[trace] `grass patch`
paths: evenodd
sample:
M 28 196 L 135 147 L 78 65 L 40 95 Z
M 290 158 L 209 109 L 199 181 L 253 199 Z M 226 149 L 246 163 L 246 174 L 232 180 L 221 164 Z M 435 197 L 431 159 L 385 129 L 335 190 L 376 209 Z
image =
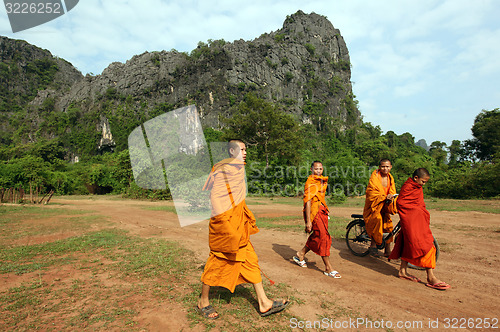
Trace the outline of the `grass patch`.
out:
M 51 328 L 57 330 L 83 329 L 100 330 L 123 330 L 136 324 L 135 318 L 138 312 L 149 302 L 171 301 L 181 295 L 171 286 L 179 283 L 192 269 L 193 262 L 189 252 L 183 249 L 179 244 L 162 240 L 143 239 L 129 236 L 123 231 L 109 229 L 63 240 L 37 245 L 0 248 L 0 259 L 3 263 L 0 269 L 0 273 L 27 274 L 29 278 L 18 286 L 0 290 L 0 328 L 22 330 Z M 58 317 L 57 325 L 53 327 L 54 315 Z M 67 276 L 58 271 L 67 271 Z
M 38 219 L 42 219 L 64 214 L 65 215 L 79 215 L 87 213 L 87 212 L 80 210 L 69 210 L 61 208 L 55 208 L 43 206 L 25 205 L 0 205 L 0 215 L 1 219 L 0 223 L 4 223 L 6 220 L 10 220 L 16 218 L 20 219 L 23 218 Z
M 143 206 L 142 208 L 146 210 L 157 211 L 171 212 L 172 213 L 177 214 L 177 212 L 175 208 L 175 206 L 163 205 L 161 206 Z
M 71 210 L 60 208 L 33 206 L 24 206 L 0 206 L 0 241 L 4 244 L 27 237 L 43 236 L 73 232 L 80 232 L 89 230 L 91 225 L 97 225 L 104 226 L 109 224 L 109 221 L 103 216 L 91 214 L 85 211 L 79 210 Z
M 280 204 L 296 206 L 302 208 L 303 204 L 303 202 L 302 197 L 270 197 L 254 196 L 252 197 L 248 197 L 247 196 L 246 201 L 248 205 L 263 205 Z
M 195 291 L 188 294 L 182 300 L 189 309 L 188 318 L 192 327 L 201 323 L 207 331 L 217 327 L 217 330 L 224 331 L 235 331 L 244 332 L 253 331 L 257 332 L 264 331 L 291 331 L 289 324 L 290 320 L 293 316 L 286 310 L 276 315 L 272 315 L 264 318 L 260 317 L 258 304 L 256 295 L 252 285 L 246 284 L 237 286 L 233 294 L 223 287 L 211 287 L 209 296 L 211 303 L 217 311 L 221 317 L 215 322 L 204 319 L 195 309 L 198 299 L 198 295 L 201 290 L 200 284 L 192 284 L 191 286 Z M 292 291 L 290 286 L 282 283 L 270 286 L 268 282 L 264 280 L 264 285 L 267 296 L 271 299 L 286 299 Z M 292 306 L 296 302 L 292 302 Z
M 364 197 L 347 197 L 346 201 L 338 204 L 333 205 L 336 207 L 358 207 L 361 209 L 361 213 L 365 203 L 365 201 Z
M 500 213 L 500 200 L 459 200 L 447 199 L 431 198 L 425 200 L 427 209 L 433 209 L 447 211 L 462 211 L 464 212 L 473 211 L 498 214 Z

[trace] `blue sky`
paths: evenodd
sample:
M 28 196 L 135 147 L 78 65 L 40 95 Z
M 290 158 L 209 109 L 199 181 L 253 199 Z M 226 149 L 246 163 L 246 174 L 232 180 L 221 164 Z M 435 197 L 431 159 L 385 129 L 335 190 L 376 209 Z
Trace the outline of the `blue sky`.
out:
M 0 35 L 25 40 L 70 62 L 83 73 L 99 74 L 112 62 L 125 62 L 133 56 L 148 51 L 175 50 L 189 52 L 201 41 L 223 39 L 229 42 L 240 39 L 252 40 L 264 33 L 280 29 L 286 17 L 300 10 L 326 16 L 341 33 L 347 44 L 351 56 L 353 90 L 357 98 L 364 120 L 380 126 L 383 132 L 391 130 L 399 134 L 409 132 L 417 139 L 425 138 L 428 144 L 437 140 L 450 144 L 453 139 L 464 140 L 472 137 L 470 129 L 477 114 L 483 109 L 490 110 L 500 106 L 500 1 L 493 0 L 315 0 L 238 1 L 162 0 L 81 0 L 76 7 L 63 16 L 40 26 L 12 34 L 5 7 L 0 8 Z

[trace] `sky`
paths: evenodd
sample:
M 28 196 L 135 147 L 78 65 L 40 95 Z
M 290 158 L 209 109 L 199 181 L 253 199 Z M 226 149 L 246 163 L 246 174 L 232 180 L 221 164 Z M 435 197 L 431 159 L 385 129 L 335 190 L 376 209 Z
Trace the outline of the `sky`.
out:
M 364 121 L 380 126 L 382 132 L 393 131 L 398 134 L 411 133 L 417 140 L 424 138 L 429 146 L 434 141 L 440 141 L 450 145 L 453 139 L 462 141 L 472 138 L 471 130 L 475 117 L 483 110 L 500 108 L 500 1 L 494 0 L 277 0 L 270 1 L 202 0 L 81 0 L 72 10 L 50 22 L 13 34 L 4 5 L 0 7 L 0 35 L 15 39 L 22 39 L 68 61 L 84 74 L 98 75 L 112 62 L 125 62 L 135 55 L 150 51 L 175 50 L 189 53 L 200 42 L 222 39 L 228 42 L 241 39 L 248 41 L 281 28 L 286 17 L 300 10 L 326 16 L 335 28 L 339 29 L 347 45 L 351 60 L 353 89 Z

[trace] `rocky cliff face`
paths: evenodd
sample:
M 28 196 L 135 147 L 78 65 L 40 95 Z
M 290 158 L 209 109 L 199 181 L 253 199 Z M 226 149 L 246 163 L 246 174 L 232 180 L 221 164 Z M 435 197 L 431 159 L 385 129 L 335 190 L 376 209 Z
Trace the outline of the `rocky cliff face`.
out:
M 40 100 L 45 99 L 49 91 L 59 90 L 59 96 L 67 92 L 72 85 L 83 79 L 83 75 L 68 62 L 60 58 L 56 58 L 47 50 L 41 49 L 26 42 L 21 40 L 12 40 L 6 37 L 0 36 L 0 63 L 1 75 L 0 77 L 2 97 L 4 103 L 9 95 L 15 99 L 17 106 L 22 107 L 27 103 L 32 101 L 40 90 Z M 8 108 L 3 111 L 11 111 Z M 45 88 L 49 90 L 44 92 Z
M 41 108 L 47 100 L 53 100 L 53 110 L 62 114 L 97 112 L 94 126 L 96 131 L 102 131 L 104 122 L 115 138 L 113 121 L 107 123 L 107 117 L 116 113 L 117 109 L 127 109 L 128 115 L 139 122 L 165 111 L 195 103 L 204 126 L 220 127 L 219 116 L 230 116 L 232 109 L 250 91 L 269 101 L 281 104 L 286 111 L 294 114 L 299 121 L 310 122 L 312 116 L 329 116 L 340 119 L 345 128 L 361 122 L 352 91 L 349 53 L 340 32 L 325 17 L 315 14 L 306 14 L 300 11 L 286 18 L 280 30 L 264 34 L 251 41 L 238 40 L 231 43 L 221 40 L 202 43 L 189 54 L 175 51 L 147 52 L 133 57 L 125 63 L 112 63 L 100 75 L 81 77 L 65 60 L 55 59 L 59 66 L 57 74 L 64 87 L 71 85 L 71 89 L 48 87 L 40 90 L 30 102 L 32 109 Z
M 232 43 L 221 41 L 213 41 L 206 45 L 201 45 L 189 55 L 174 51 L 148 52 L 135 56 L 124 64 L 120 63 L 113 63 L 98 76 L 88 76 L 74 86 L 57 105 L 62 111 L 72 102 L 88 101 L 93 104 L 98 96 L 105 95 L 109 89 L 115 89 L 118 94 L 147 100 L 149 105 L 165 103 L 181 107 L 194 101 L 201 111 L 202 121 L 206 124 L 217 127 L 217 115 L 229 112 L 230 106 L 240 99 L 245 92 L 254 90 L 269 100 L 282 103 L 287 110 L 305 119 L 302 108 L 308 102 L 325 104 L 325 113 L 351 123 L 359 121 L 359 111 L 346 109 L 345 104 L 352 93 L 350 78 L 350 62 L 348 50 L 339 30 L 335 28 L 325 17 L 315 14 L 305 14 L 300 11 L 286 18 L 282 29 L 263 35 L 252 41 L 239 40 Z

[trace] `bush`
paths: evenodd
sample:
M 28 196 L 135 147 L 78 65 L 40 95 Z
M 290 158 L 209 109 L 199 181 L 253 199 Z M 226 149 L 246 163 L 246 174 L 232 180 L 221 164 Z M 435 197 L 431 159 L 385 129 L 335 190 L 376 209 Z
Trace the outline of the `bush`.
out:
M 344 193 L 340 188 L 335 188 L 330 197 L 329 195 L 327 198 L 327 204 L 330 205 L 339 205 L 343 203 L 347 200 L 347 198 Z

